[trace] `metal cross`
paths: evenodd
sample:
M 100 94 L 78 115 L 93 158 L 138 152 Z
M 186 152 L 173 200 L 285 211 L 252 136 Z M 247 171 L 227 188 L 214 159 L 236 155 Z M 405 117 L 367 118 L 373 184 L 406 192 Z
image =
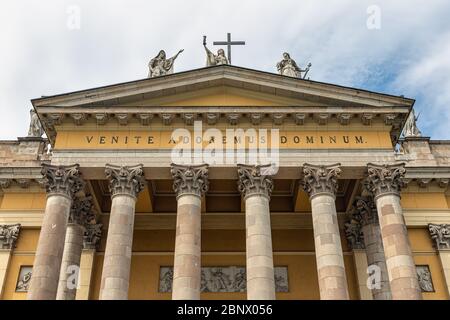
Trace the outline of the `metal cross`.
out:
M 234 45 L 245 45 L 245 41 L 231 41 L 231 33 L 227 33 L 227 41 L 215 41 L 214 40 L 213 45 L 226 45 L 228 50 L 228 60 L 231 65 L 231 46 Z

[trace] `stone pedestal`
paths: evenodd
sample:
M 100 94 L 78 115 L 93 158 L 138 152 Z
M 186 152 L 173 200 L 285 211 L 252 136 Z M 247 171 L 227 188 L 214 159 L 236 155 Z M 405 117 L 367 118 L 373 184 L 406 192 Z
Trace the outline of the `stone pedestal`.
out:
M 84 186 L 79 176 L 78 165 L 70 166 L 54 166 L 44 164 L 42 172 L 45 178 L 47 194 L 47 201 L 42 225 L 37 247 L 30 286 L 27 299 L 32 300 L 54 300 L 56 296 L 66 233 L 67 224 L 72 202 L 72 196 Z
M 342 248 L 335 204 L 335 194 L 337 190 L 337 178 L 340 173 L 339 164 L 328 166 L 320 166 L 305 164 L 303 168 L 304 178 L 304 189 L 309 194 L 312 208 L 312 216 L 314 232 L 315 248 L 320 294 L 321 300 L 346 300 L 349 298 Z
M 390 284 L 392 299 L 397 300 L 421 300 L 422 296 L 417 277 L 415 265 L 409 241 L 406 227 L 400 202 L 400 191 L 403 183 L 402 179 L 405 173 L 404 164 L 391 166 L 368 164 L 368 177 L 366 181 L 366 186 L 375 198 L 379 221 L 381 230 L 381 234 Z
M 128 294 L 132 248 L 135 208 L 136 201 L 138 193 L 144 188 L 144 182 L 142 165 L 132 167 L 107 165 L 105 172 L 107 177 L 110 181 L 110 188 L 112 200 L 108 232 L 103 265 L 100 293 L 100 300 L 124 300 L 128 299 Z
M 245 201 L 246 243 L 247 292 L 247 300 L 276 300 L 275 291 L 274 270 L 269 203 L 271 194 L 273 187 L 272 177 L 261 172 L 271 166 L 251 166 L 239 165 L 238 171 L 239 179 L 239 190 L 242 194 Z
M 208 165 L 192 166 L 185 166 L 172 164 L 171 169 L 171 173 L 174 180 L 173 187 L 177 197 L 177 216 L 174 261 L 174 270 L 172 290 L 172 299 L 177 300 L 200 300 L 201 264 L 201 197 L 205 194 L 208 189 Z

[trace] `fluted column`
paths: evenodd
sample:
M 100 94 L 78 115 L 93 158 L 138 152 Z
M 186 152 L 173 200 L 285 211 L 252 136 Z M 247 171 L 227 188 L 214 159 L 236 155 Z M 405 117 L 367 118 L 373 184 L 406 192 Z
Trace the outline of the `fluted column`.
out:
M 85 224 L 89 222 L 95 218 L 92 213 L 92 199 L 91 196 L 80 198 L 75 197 L 73 201 L 69 217 L 62 260 L 57 295 L 56 300 L 75 300 L 79 279 L 80 263 L 83 246 L 83 238 L 85 230 Z
M 208 191 L 208 165 L 190 166 L 171 164 L 171 173 L 174 180 L 173 186 L 177 199 L 177 212 L 176 233 L 174 259 L 174 270 L 172 292 L 172 300 L 196 300 L 200 299 L 201 264 L 201 197 Z
M 430 235 L 435 245 L 435 246 L 439 253 L 439 257 L 441 262 L 442 270 L 443 270 L 448 294 L 450 295 L 450 225 L 446 224 L 428 224 Z
M 365 183 L 368 190 L 374 195 L 380 224 L 383 245 L 390 284 L 391 289 L 392 299 L 397 300 L 420 300 L 422 297 L 417 277 L 415 265 L 408 237 L 407 230 L 400 202 L 400 191 L 403 184 L 402 178 L 404 177 L 405 171 L 404 164 L 394 165 L 382 165 L 368 164 L 368 176 Z
M 105 174 L 109 181 L 109 186 L 112 201 L 106 245 L 103 266 L 100 293 L 100 300 L 124 300 L 128 299 L 128 294 L 131 260 L 136 198 L 138 194 L 144 187 L 144 181 L 142 165 L 132 166 L 118 166 L 106 164 Z
M 390 290 L 389 280 L 380 228 L 376 206 L 372 196 L 365 196 L 363 197 L 358 197 L 355 202 L 355 206 L 356 214 L 358 215 L 364 242 L 368 265 L 368 267 L 375 266 L 372 274 L 374 281 L 371 285 L 371 289 L 374 300 L 391 300 L 392 296 Z
M 270 215 L 270 209 L 269 205 L 271 193 L 273 189 L 273 184 L 272 177 L 264 172 L 270 166 L 256 166 L 238 165 L 238 177 L 239 175 L 238 187 L 244 198 L 245 202 L 246 242 L 247 295 L 247 300 L 275 300 L 275 294 L 274 269 Z
M 79 165 L 67 166 L 58 166 L 43 164 L 42 172 L 44 179 L 47 195 L 47 199 L 45 211 L 36 252 L 31 281 L 27 299 L 32 300 L 54 300 L 56 297 L 59 276 L 63 253 L 68 218 L 74 194 L 83 188 L 84 184 L 80 177 Z
M 320 296 L 322 300 L 340 300 L 349 299 L 348 288 L 346 277 L 342 247 L 341 243 L 335 203 L 335 194 L 338 188 L 337 179 L 341 171 L 338 164 L 327 166 L 321 166 L 308 164 L 304 164 L 303 169 L 304 178 L 303 182 L 303 186 L 305 190 L 309 195 L 311 202 L 315 244 L 315 250 L 319 282 Z
M 11 256 L 16 244 L 20 232 L 21 226 L 20 224 L 16 224 L 12 225 L 0 225 L 0 299 L 2 298 L 5 282 Z

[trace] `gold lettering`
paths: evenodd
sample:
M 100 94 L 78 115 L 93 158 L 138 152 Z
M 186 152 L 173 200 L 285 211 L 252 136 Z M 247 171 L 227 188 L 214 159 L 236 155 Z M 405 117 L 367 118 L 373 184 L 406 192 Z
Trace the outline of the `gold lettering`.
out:
M 349 142 L 349 136 L 343 136 L 343 139 L 344 143 L 348 144 Z
M 149 136 L 148 139 L 148 144 L 154 144 L 154 140 L 153 142 L 154 137 L 153 136 Z
M 113 144 L 114 143 L 118 143 L 119 137 L 120 136 L 114 136 L 113 138 L 112 136 L 111 143 Z
M 363 137 L 361 136 L 357 137 L 359 136 L 355 136 L 355 138 L 357 145 L 359 143 L 363 144 L 361 143 L 365 143 L 363 141 Z
M 90 144 L 92 142 L 93 136 L 88 137 L 90 136 L 86 136 L 87 142 Z
M 307 136 L 306 138 L 308 145 L 309 143 L 313 144 L 314 142 L 314 137 L 312 136 Z
M 330 143 L 336 143 L 336 136 L 330 136 L 329 139 Z
M 104 136 L 100 136 L 99 139 L 99 143 L 101 144 L 105 144 L 105 141 L 106 137 Z

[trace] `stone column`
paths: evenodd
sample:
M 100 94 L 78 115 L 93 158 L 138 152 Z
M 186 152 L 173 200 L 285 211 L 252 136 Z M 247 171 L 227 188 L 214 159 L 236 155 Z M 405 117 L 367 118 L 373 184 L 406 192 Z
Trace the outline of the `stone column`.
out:
M 83 239 L 83 249 L 80 261 L 79 286 L 76 293 L 76 300 L 89 300 L 91 285 L 92 273 L 95 259 L 95 255 L 98 244 L 101 238 L 102 232 L 102 224 L 92 223 L 85 225 L 85 231 Z
M 107 239 L 103 265 L 100 293 L 100 300 L 124 300 L 128 299 L 128 294 L 130 271 L 135 211 L 135 206 L 138 193 L 144 188 L 144 181 L 142 165 L 132 166 L 116 166 L 107 164 L 105 172 L 110 182 L 109 186 L 112 200 Z
M 76 193 L 84 187 L 84 183 L 80 178 L 79 165 L 67 166 L 56 166 L 43 164 L 42 175 L 43 173 L 47 194 L 47 199 L 45 211 L 37 247 L 30 286 L 27 299 L 32 300 L 54 300 L 56 297 L 59 276 L 63 253 L 67 224 L 73 197 Z
M 408 237 L 407 230 L 400 202 L 400 191 L 403 184 L 402 179 L 405 173 L 404 164 L 390 165 L 382 165 L 368 164 L 368 176 L 365 183 L 366 187 L 374 196 L 376 204 L 381 231 L 383 245 L 390 284 L 392 299 L 397 300 L 421 300 L 422 296 L 417 277 L 415 265 Z
M 428 226 L 432 240 L 434 241 L 435 246 L 438 250 L 442 268 L 446 282 L 447 292 L 450 297 L 450 225 L 446 224 L 429 224 Z
M 322 300 L 345 300 L 349 299 L 348 289 L 338 223 L 335 202 L 335 194 L 338 187 L 337 178 L 341 171 L 338 164 L 327 166 L 321 166 L 304 164 L 303 169 L 304 178 L 303 183 L 304 190 L 309 194 L 312 210 L 312 216 L 314 232 L 316 259 L 319 282 L 320 296 Z
M 14 225 L 0 225 L 0 299 L 2 298 L 6 277 L 11 256 L 17 240 L 18 239 L 21 226 L 19 223 Z
M 238 177 L 239 175 L 238 187 L 243 196 L 245 203 L 246 241 L 247 297 L 248 300 L 276 300 L 275 292 L 274 269 L 271 231 L 270 212 L 269 203 L 273 185 L 272 177 L 264 171 L 270 169 L 270 165 L 266 166 L 256 166 L 238 165 Z
M 390 290 L 389 279 L 386 264 L 381 234 L 376 206 L 372 196 L 369 195 L 365 196 L 357 197 L 354 204 L 352 217 L 353 221 L 357 221 L 358 226 L 360 233 L 362 247 L 364 247 L 367 258 L 368 268 L 366 271 L 366 280 L 368 280 L 368 275 L 370 275 L 372 281 L 367 282 L 365 286 L 370 286 L 374 300 L 391 300 L 392 298 Z M 346 232 L 347 238 L 352 246 L 354 242 L 348 237 L 356 237 L 354 232 Z
M 173 186 L 177 199 L 177 214 L 173 281 L 172 300 L 200 300 L 201 266 L 201 197 L 208 191 L 208 165 L 188 166 L 171 164 L 171 173 L 174 180 Z
M 57 295 L 56 300 L 75 300 L 79 279 L 80 263 L 83 246 L 83 238 L 85 230 L 85 224 L 95 218 L 91 211 L 93 206 L 92 197 L 88 196 L 89 197 L 79 198 L 75 197 L 73 201 L 69 218 L 66 235 L 59 280 Z

